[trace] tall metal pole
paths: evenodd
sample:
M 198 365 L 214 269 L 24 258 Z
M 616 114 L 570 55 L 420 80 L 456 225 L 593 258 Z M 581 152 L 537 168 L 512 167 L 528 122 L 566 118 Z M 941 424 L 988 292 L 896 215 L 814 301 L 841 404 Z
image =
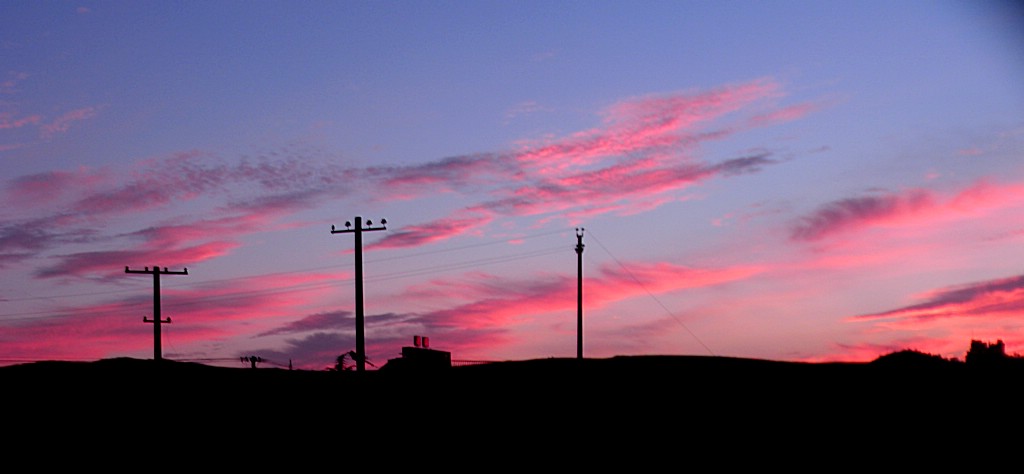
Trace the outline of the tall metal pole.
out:
M 153 266 L 152 270 L 145 266 L 143 270 L 131 270 L 126 266 L 125 273 L 144 274 L 152 273 L 154 286 L 153 295 L 153 319 L 143 318 L 144 323 L 154 323 L 154 360 L 158 361 L 162 360 L 161 327 L 161 323 L 171 323 L 170 317 L 164 321 L 161 317 L 160 280 L 160 274 L 181 275 L 188 275 L 187 268 L 182 271 L 169 271 L 166 267 L 162 270 L 157 266 Z
M 578 257 L 578 285 L 577 308 L 577 359 L 583 359 L 583 280 L 582 257 L 584 246 L 582 240 L 584 228 L 576 228 L 576 234 L 578 242 L 575 250 Z
M 355 216 L 355 227 L 351 229 L 351 223 L 346 222 L 346 229 L 337 231 L 332 224 L 331 233 L 354 233 L 355 273 L 355 295 L 356 337 L 356 352 L 357 370 L 361 372 L 365 371 L 365 363 L 366 359 L 365 350 L 364 323 L 363 284 L 362 251 L 362 231 L 368 231 L 385 230 L 386 220 L 381 218 L 381 227 L 372 228 L 372 221 L 366 221 L 367 227 L 363 227 L 361 216 Z

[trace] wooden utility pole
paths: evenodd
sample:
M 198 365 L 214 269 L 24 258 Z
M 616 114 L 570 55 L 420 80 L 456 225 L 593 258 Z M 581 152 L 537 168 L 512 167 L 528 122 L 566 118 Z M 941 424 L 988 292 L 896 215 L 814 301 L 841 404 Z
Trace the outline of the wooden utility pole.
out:
M 576 228 L 577 243 L 575 250 L 578 257 L 578 284 L 577 307 L 577 359 L 583 359 L 583 279 L 582 256 L 584 249 L 584 245 L 582 240 L 584 228 Z
M 126 265 L 125 270 L 126 273 L 140 274 L 152 274 L 154 283 L 153 300 L 153 320 L 143 317 L 144 323 L 154 323 L 154 360 L 162 361 L 161 337 L 161 323 L 171 323 L 170 317 L 163 321 L 161 317 L 160 288 L 160 274 L 177 275 L 188 275 L 187 268 L 182 271 L 169 271 L 166 267 L 161 270 L 158 266 L 154 266 L 151 271 L 149 267 L 144 267 L 144 270 L 131 270 Z
M 365 363 L 366 359 L 364 329 L 363 285 L 362 250 L 362 232 L 371 231 L 386 230 L 387 219 L 380 219 L 381 227 L 373 227 L 372 221 L 366 221 L 366 227 L 363 227 L 361 216 L 356 216 L 354 229 L 350 221 L 345 223 L 346 229 L 338 230 L 332 225 L 331 234 L 342 233 L 354 233 L 355 239 L 354 247 L 355 251 L 355 278 L 356 354 L 357 370 L 361 372 L 365 371 Z

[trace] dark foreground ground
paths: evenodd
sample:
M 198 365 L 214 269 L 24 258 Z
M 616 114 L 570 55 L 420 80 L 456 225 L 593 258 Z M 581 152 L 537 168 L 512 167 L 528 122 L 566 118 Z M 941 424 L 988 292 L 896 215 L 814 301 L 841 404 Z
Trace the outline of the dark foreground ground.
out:
M 635 462 L 681 456 L 738 468 L 766 462 L 777 467 L 811 463 L 810 445 L 820 454 L 851 456 L 847 448 L 912 455 L 921 441 L 929 445 L 931 461 L 949 445 L 962 454 L 969 443 L 1008 441 L 1002 433 L 1022 421 L 1024 369 L 1018 362 L 981 367 L 913 358 L 862 363 L 812 364 L 701 356 L 638 356 L 601 359 L 544 359 L 429 370 L 372 370 L 364 373 L 215 367 L 192 363 L 114 358 L 90 363 L 42 362 L 0 368 L 6 431 L 84 440 L 111 432 L 135 437 L 128 444 L 153 445 L 216 440 L 258 454 L 261 445 L 327 444 L 335 454 L 367 447 L 447 453 L 470 449 L 504 455 L 485 463 L 521 462 L 539 452 L 569 456 L 584 445 L 591 464 L 603 456 L 617 459 L 643 450 L 646 454 Z M 769 454 L 772 458 L 752 458 L 751 450 Z
M 184 362 L 119 358 L 88 362 L 40 362 L 0 368 L 0 379 L 7 397 L 28 405 L 46 405 L 55 410 L 87 403 L 112 409 L 142 404 L 165 407 L 188 406 L 199 409 L 223 403 L 260 411 L 314 410 L 356 412 L 430 412 L 468 410 L 496 411 L 521 409 L 578 411 L 591 410 L 613 419 L 618 413 L 686 406 L 688 411 L 773 409 L 791 411 L 796 415 L 810 411 L 822 412 L 842 408 L 924 405 L 936 402 L 953 407 L 978 404 L 990 406 L 1022 398 L 1018 387 L 1024 379 L 1024 362 L 977 367 L 922 357 L 873 361 L 869 363 L 799 363 L 723 357 L 685 356 L 624 356 L 601 359 L 543 359 L 505 362 L 441 369 L 369 370 L 365 372 L 306 371 L 271 368 L 227 368 Z

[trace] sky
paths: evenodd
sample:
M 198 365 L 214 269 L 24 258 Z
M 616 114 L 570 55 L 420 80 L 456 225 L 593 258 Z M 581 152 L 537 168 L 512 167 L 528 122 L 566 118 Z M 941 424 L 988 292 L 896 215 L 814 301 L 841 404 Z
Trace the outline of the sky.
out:
M 972 340 L 1004 341 L 1007 353 L 1024 352 L 1024 5 L 1008 1 L 533 1 L 12 1 L 0 5 L 0 363 L 154 356 L 154 277 L 124 271 L 167 268 L 160 280 L 162 357 L 238 368 L 252 355 L 272 366 L 322 370 L 356 347 L 355 234 L 330 232 L 360 218 L 386 230 L 361 232 L 367 369 L 380 368 L 420 336 L 459 363 L 577 356 L 577 271 L 583 261 L 583 356 L 656 355 L 728 356 L 788 361 L 867 361 L 895 351 L 914 350 L 962 360 Z M 579 231 L 584 247 L 581 259 L 575 251 Z

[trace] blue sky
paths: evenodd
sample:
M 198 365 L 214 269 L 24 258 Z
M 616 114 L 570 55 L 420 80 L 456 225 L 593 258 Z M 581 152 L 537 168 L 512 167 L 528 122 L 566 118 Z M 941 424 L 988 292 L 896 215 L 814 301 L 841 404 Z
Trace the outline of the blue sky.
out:
M 0 360 L 152 357 L 152 282 L 122 269 L 157 265 L 190 272 L 163 280 L 164 350 L 166 357 L 231 365 L 244 355 L 320 369 L 354 347 L 353 238 L 328 232 L 357 216 L 388 219 L 388 231 L 365 234 L 367 350 L 370 361 L 385 362 L 420 334 L 459 361 L 573 357 L 576 351 L 576 226 L 585 230 L 585 355 L 592 357 L 644 354 L 722 355 L 787 360 L 865 360 L 906 348 L 960 358 L 972 339 L 1004 339 L 1009 353 L 1019 349 L 1024 280 L 1018 251 L 1024 238 L 1024 80 L 1024 8 L 1013 2 L 650 1 L 646 2 L 10 2 L 0 5 L 0 153 L 4 207 L 0 214 Z

